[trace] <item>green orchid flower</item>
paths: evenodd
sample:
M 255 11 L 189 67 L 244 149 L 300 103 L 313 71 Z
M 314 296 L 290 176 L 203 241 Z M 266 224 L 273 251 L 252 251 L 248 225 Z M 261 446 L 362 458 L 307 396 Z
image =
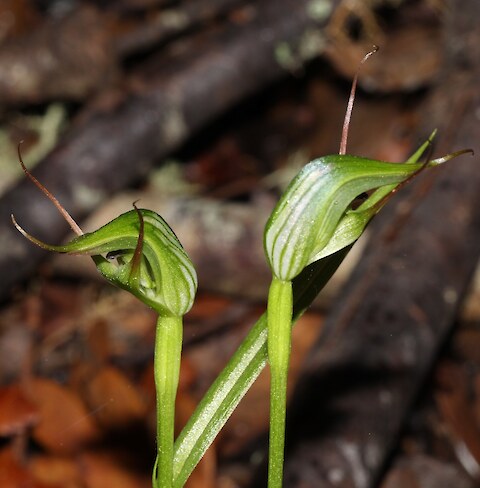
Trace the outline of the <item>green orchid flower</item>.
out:
M 136 208 L 121 215 L 94 232 L 80 235 L 65 245 L 50 245 L 40 241 L 29 234 L 14 221 L 17 228 L 23 235 L 37 245 L 47 250 L 62 253 L 92 256 L 99 272 L 111 283 L 130 292 L 156 311 L 160 315 L 165 316 L 169 315 L 182 316 L 188 312 L 193 304 L 197 286 L 197 276 L 193 265 L 174 233 L 161 216 L 150 210 Z
M 158 313 L 154 358 L 154 370 L 157 398 L 157 458 L 153 474 L 153 487 L 171 488 L 173 481 L 174 425 L 176 391 L 178 387 L 183 331 L 183 316 L 192 308 L 197 288 L 197 276 L 193 265 L 174 233 L 162 217 L 153 211 L 137 208 L 133 203 L 134 209 L 121 215 L 94 232 L 84 234 L 78 225 L 58 201 L 25 167 L 19 154 L 21 164 L 27 176 L 48 196 L 78 236 L 65 245 L 46 244 L 27 233 L 16 221 L 12 214 L 12 220 L 17 229 L 29 240 L 46 250 L 69 254 L 90 255 L 102 275 L 111 283 L 130 292 Z

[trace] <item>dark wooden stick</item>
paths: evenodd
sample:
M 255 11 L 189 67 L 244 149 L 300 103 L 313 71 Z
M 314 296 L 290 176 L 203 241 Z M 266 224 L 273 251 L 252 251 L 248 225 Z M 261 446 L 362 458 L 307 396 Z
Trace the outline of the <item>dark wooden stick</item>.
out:
M 110 83 L 118 72 L 118 62 L 112 40 L 112 19 L 91 7 L 81 7 L 65 17 L 46 21 L 23 36 L 10 39 L 0 45 L 0 107 L 24 105 L 35 103 L 42 103 L 52 100 L 82 100 Z
M 174 37 L 202 27 L 215 19 L 219 19 L 235 8 L 245 4 L 245 0 L 197 0 L 178 3 L 172 6 L 139 18 L 127 14 L 122 15 L 113 4 L 109 9 L 98 10 L 92 6 L 81 5 L 59 18 L 47 19 L 39 26 L 22 36 L 10 40 L 0 45 L 0 106 L 12 106 L 62 99 L 83 101 L 93 94 L 106 90 L 119 81 L 122 61 L 126 57 L 158 49 Z M 256 12 L 256 8 L 252 6 L 252 13 Z M 225 27 L 230 22 L 224 21 Z
M 115 39 L 114 44 L 119 55 L 123 57 L 148 49 L 159 44 L 164 43 L 173 37 L 178 36 L 194 29 L 198 29 L 207 22 L 223 16 L 232 10 L 243 5 L 251 8 L 253 15 L 257 8 L 245 0 L 196 0 L 183 2 L 169 9 L 161 10 L 150 16 L 149 20 L 133 25 Z

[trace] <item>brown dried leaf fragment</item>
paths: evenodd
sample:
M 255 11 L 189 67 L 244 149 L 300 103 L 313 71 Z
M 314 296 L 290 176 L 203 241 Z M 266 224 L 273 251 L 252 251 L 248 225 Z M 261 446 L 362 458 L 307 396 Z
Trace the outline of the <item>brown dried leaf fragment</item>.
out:
M 78 464 L 71 459 L 63 457 L 43 455 L 40 455 L 33 458 L 30 463 L 30 470 L 34 479 L 39 482 L 49 487 L 76 488 L 83 488 L 80 471 Z
M 117 488 L 151 488 L 151 477 L 128 466 L 128 461 L 124 457 L 111 452 L 91 452 L 81 456 L 80 460 L 82 471 L 84 475 L 85 488 L 103 488 L 111 486 Z
M 27 428 L 37 423 L 39 416 L 39 410 L 29 399 L 24 393 L 19 385 L 14 384 L 0 389 L 0 436 L 8 436 L 18 434 Z
M 34 484 L 31 476 L 27 468 L 22 464 L 14 453 L 14 449 L 8 447 L 0 450 L 0 486 L 3 488 L 12 488 L 25 487 L 38 488 L 38 485 Z
M 98 430 L 95 425 L 93 418 L 94 413 L 88 411 L 77 394 L 68 388 L 61 386 L 49 379 L 36 378 L 29 383 L 31 399 L 38 405 L 40 413 L 40 421 L 33 431 L 33 438 L 44 447 L 54 453 L 67 454 L 77 452 L 86 445 L 94 441 L 98 436 Z
M 137 388 L 121 371 L 111 366 L 105 366 L 96 373 L 87 384 L 85 395 L 87 403 L 92 411 L 95 412 L 95 418 L 101 426 L 110 429 L 124 428 L 133 423 L 141 420 L 145 416 L 147 408 L 146 402 L 141 396 Z

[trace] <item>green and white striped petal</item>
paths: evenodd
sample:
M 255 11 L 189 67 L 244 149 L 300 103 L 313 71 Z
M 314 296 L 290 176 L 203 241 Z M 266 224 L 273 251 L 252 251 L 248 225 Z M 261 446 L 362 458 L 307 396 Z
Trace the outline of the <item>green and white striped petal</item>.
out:
M 360 236 L 368 222 L 378 210 L 373 204 L 384 198 L 385 194 L 375 193 L 356 211 L 349 210 L 353 200 L 359 195 L 374 189 L 387 188 L 386 195 L 399 184 L 421 169 L 422 165 L 409 160 L 409 164 L 390 163 L 346 155 L 332 155 L 317 159 L 306 165 L 290 184 L 268 220 L 264 235 L 264 245 L 267 258 L 274 275 L 281 280 L 290 281 L 295 277 L 309 264 L 352 243 Z M 421 155 L 416 153 L 417 160 Z
M 81 235 L 67 244 L 59 246 L 48 245 L 29 235 L 16 224 L 18 229 L 34 243 L 48 250 L 64 253 L 89 255 L 93 257 L 95 264 L 102 275 L 113 284 L 129 291 L 155 310 L 161 315 L 169 315 L 182 316 L 189 311 L 193 303 L 197 287 L 197 276 L 193 265 L 174 233 L 162 217 L 153 211 L 142 209 L 135 209 L 121 215 L 94 232 Z

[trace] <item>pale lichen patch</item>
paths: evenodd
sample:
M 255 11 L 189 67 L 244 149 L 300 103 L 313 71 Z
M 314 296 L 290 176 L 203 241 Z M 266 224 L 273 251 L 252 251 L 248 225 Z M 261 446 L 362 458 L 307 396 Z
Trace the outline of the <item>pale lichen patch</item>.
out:
M 332 6 L 330 0 L 313 0 L 307 4 L 307 12 L 309 17 L 317 21 L 323 21 L 328 18 L 332 11 Z

